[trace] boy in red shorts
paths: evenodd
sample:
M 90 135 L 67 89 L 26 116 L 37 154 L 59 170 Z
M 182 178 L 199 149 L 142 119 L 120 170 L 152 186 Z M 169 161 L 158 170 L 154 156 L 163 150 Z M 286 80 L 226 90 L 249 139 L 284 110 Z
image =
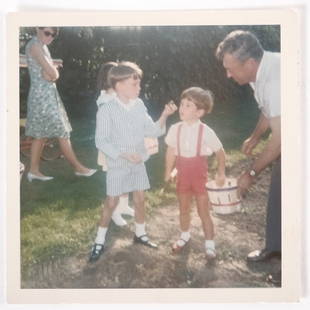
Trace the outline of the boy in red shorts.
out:
M 222 144 L 212 129 L 200 121 L 203 116 L 211 112 L 213 105 L 213 97 L 211 92 L 198 87 L 192 87 L 182 92 L 179 113 L 181 121 L 171 126 L 165 139 L 167 146 L 166 158 L 165 181 L 167 182 L 171 180 L 171 174 L 175 166 L 177 170 L 177 182 L 176 187 L 179 204 L 180 214 L 180 222 L 181 234 L 178 240 L 174 243 L 172 248 L 174 253 L 178 252 L 187 244 L 190 239 L 190 210 L 192 197 L 195 197 L 199 216 L 201 220 L 205 238 L 205 249 L 207 258 L 212 259 L 216 257 L 214 238 L 214 229 L 212 220 L 209 210 L 209 202 L 206 188 L 208 169 L 207 156 L 213 152 L 216 154 L 217 164 L 216 185 L 223 186 L 225 182 L 225 153 Z

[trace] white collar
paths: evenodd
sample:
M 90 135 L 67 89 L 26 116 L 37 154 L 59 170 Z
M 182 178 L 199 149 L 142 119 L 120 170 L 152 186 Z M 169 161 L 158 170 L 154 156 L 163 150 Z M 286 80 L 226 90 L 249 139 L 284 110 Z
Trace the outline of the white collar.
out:
M 251 87 L 254 89 L 255 89 L 255 85 L 257 85 L 257 83 L 258 83 L 260 79 L 263 74 L 263 68 L 264 68 L 267 56 L 266 51 L 265 52 L 264 50 L 263 55 L 259 64 L 258 69 L 256 75 L 255 82 L 250 82 Z
M 116 97 L 116 93 L 115 92 L 107 93 L 106 90 L 101 90 L 100 94 L 97 100 L 97 105 L 100 106 L 100 105 L 105 103 L 112 99 L 112 98 Z
M 257 82 L 260 78 L 262 73 L 262 69 L 266 60 L 266 52 L 264 51 L 258 68 L 256 76 L 256 81 L 254 82 Z
M 127 103 L 123 103 L 117 95 L 115 97 L 116 100 L 119 104 L 121 106 L 128 111 L 132 109 L 133 107 L 137 105 L 138 101 L 137 99 L 128 100 L 130 101 Z
M 186 126 L 188 129 L 194 129 L 198 127 L 201 123 L 200 119 L 195 122 L 191 124 L 189 124 L 184 121 L 182 121 L 182 125 Z

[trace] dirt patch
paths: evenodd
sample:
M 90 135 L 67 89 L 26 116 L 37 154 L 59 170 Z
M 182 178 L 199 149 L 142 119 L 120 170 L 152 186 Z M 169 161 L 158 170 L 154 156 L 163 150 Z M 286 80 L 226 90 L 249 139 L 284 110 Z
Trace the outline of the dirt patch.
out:
M 153 211 L 148 220 L 147 230 L 153 241 L 158 243 L 159 247 L 156 251 L 133 243 L 134 224 L 132 219 L 128 219 L 128 226 L 124 228 L 117 227 L 112 223 L 107 237 L 106 251 L 96 263 L 88 263 L 89 249 L 85 249 L 85 252 L 63 260 L 32 267 L 22 279 L 22 288 L 222 288 L 245 287 L 273 287 L 273 284 L 266 282 L 267 273 L 279 271 L 281 267 L 281 260 L 274 259 L 267 263 L 247 264 L 245 258 L 250 251 L 262 248 L 264 244 L 265 217 L 268 188 L 270 177 L 270 170 L 266 169 L 244 201 L 240 212 L 229 215 L 219 215 L 212 213 L 216 230 L 217 259 L 213 262 L 207 262 L 204 252 L 204 240 L 199 217 L 193 205 L 192 214 L 191 241 L 181 254 L 171 255 L 171 243 L 179 236 L 178 215 L 178 209 L 177 205 L 162 206 Z

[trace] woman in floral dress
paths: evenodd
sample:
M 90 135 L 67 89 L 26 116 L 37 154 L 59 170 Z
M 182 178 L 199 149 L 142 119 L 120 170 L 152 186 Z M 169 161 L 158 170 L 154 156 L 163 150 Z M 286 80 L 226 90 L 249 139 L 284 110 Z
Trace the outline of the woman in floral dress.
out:
M 62 66 L 62 61 L 53 61 L 50 54 L 47 46 L 52 42 L 60 30 L 55 27 L 37 27 L 36 34 L 26 45 L 26 57 L 31 83 L 27 103 L 27 112 L 26 135 L 33 137 L 31 149 L 31 154 L 30 169 L 27 175 L 29 181 L 35 180 L 47 181 L 53 179 L 53 177 L 43 175 L 40 171 L 39 167 L 41 154 L 43 149 L 44 143 L 47 138 L 58 138 L 59 144 L 63 154 L 73 167 L 76 175 L 89 177 L 94 174 L 97 170 L 87 168 L 78 161 L 72 148 L 70 140 L 70 133 L 72 129 L 62 102 L 57 90 L 55 82 L 59 77 L 58 69 Z

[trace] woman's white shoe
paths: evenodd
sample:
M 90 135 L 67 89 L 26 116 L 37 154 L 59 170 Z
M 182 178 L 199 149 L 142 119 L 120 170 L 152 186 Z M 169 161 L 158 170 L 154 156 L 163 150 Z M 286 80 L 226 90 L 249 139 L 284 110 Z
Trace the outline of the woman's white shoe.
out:
M 75 172 L 75 175 L 78 176 L 89 177 L 93 175 L 97 170 L 95 169 L 89 169 L 89 172 L 85 173 Z
M 48 181 L 54 179 L 54 177 L 48 176 L 38 176 L 29 172 L 28 171 L 27 178 L 30 183 L 33 180 Z

